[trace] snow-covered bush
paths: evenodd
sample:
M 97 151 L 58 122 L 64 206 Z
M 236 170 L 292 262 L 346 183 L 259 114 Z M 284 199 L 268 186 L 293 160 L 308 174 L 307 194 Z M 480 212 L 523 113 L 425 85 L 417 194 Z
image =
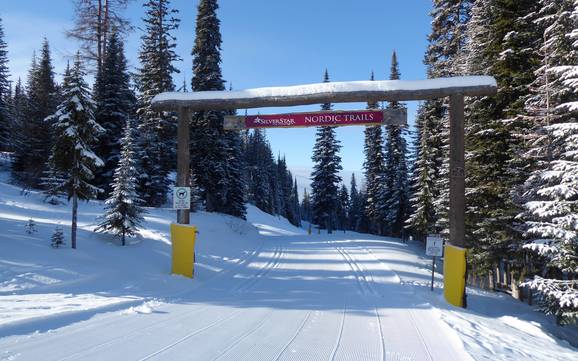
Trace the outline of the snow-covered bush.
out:
M 62 226 L 58 225 L 55 230 L 51 238 L 51 246 L 54 248 L 58 248 L 65 245 L 65 240 L 63 231 Z
M 27 223 L 26 222 L 25 229 L 26 233 L 30 235 L 37 232 L 36 225 L 35 221 L 34 220 L 30 218 Z

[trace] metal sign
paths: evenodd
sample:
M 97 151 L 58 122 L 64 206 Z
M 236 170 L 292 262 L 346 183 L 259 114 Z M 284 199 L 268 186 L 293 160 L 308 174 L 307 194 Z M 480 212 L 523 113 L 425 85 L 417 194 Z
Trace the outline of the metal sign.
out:
M 303 127 L 366 125 L 407 125 L 407 109 L 403 108 L 397 109 L 367 110 L 341 111 L 316 112 L 263 115 L 239 116 L 226 116 L 224 122 L 224 128 L 228 130 L 240 130 L 250 128 L 280 128 Z
M 186 210 L 190 209 L 191 197 L 191 191 L 190 187 L 173 187 L 173 209 L 182 210 Z
M 441 257 L 443 254 L 443 239 L 438 235 L 428 235 L 426 241 L 426 255 L 428 256 Z

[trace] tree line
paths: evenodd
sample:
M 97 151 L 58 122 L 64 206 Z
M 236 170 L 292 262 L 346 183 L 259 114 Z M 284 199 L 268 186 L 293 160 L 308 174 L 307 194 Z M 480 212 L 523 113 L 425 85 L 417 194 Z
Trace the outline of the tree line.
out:
M 433 0 L 432 27 L 425 57 L 429 77 L 443 77 L 473 74 L 495 76 L 498 84 L 497 96 L 466 99 L 466 238 L 471 250 L 469 254 L 470 271 L 485 276 L 494 271 L 499 260 L 507 260 L 512 266 L 514 278 L 537 291 L 543 311 L 555 315 L 560 323 L 575 323 L 578 317 L 578 293 L 576 283 L 578 271 L 578 150 L 578 71 L 578 7 L 573 0 Z M 425 101 L 419 108 L 411 184 L 411 211 L 405 225 L 419 239 L 430 233 L 448 234 L 448 128 L 448 101 L 443 99 Z

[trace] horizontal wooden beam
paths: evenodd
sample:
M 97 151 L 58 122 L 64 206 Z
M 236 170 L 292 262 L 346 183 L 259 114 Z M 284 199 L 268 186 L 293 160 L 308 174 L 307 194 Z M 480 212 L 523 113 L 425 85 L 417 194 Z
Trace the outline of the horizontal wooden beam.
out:
M 153 99 L 152 108 L 158 111 L 175 111 L 180 108 L 187 108 L 192 111 L 244 109 L 267 107 L 278 107 L 331 103 L 425 100 L 436 98 L 447 97 L 458 94 L 465 96 L 481 96 L 494 95 L 497 90 L 495 78 L 484 76 L 472 76 L 468 77 L 445 78 L 414 81 L 369 81 L 325 83 L 285 87 L 260 88 L 236 91 L 209 91 L 186 93 L 163 93 L 158 95 Z
M 224 130 L 240 130 L 252 128 L 287 128 L 308 127 L 331 126 L 375 125 L 407 125 L 407 108 L 396 108 L 394 109 L 367 110 L 329 111 L 307 112 L 295 113 L 240 116 L 225 116 L 224 121 Z

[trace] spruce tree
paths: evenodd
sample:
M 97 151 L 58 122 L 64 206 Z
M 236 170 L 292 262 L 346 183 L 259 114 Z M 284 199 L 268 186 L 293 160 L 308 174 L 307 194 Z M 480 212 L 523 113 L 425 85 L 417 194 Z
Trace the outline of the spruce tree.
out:
M 19 77 L 14 88 L 14 92 L 10 106 L 10 143 L 10 147 L 15 153 L 18 148 L 23 146 L 22 141 L 26 141 L 21 136 L 25 131 L 25 126 L 27 118 L 26 116 L 27 112 L 28 100 L 25 89 L 20 78 Z M 13 166 L 13 172 L 14 170 L 14 164 Z
M 314 167 L 311 176 L 312 181 L 311 185 L 312 191 L 312 222 L 331 233 L 335 227 L 336 219 L 336 209 L 338 201 L 339 184 L 341 180 L 339 173 L 342 169 L 341 162 L 341 158 L 338 153 L 341 147 L 340 143 L 336 138 L 335 127 L 328 126 L 317 128 L 316 139 L 312 159 L 314 163 Z M 328 111 L 332 109 L 331 104 L 327 103 L 321 106 L 321 111 Z M 324 82 L 329 82 L 329 77 L 326 69 L 324 76 Z
M 226 164 L 227 186 L 228 190 L 227 195 L 225 198 L 224 213 L 243 219 L 246 219 L 246 211 L 245 198 L 246 182 L 243 176 L 243 170 L 245 166 L 242 154 L 241 138 L 236 131 L 225 132 L 225 143 L 227 146 L 227 151 L 228 155 Z
M 339 196 L 336 213 L 337 222 L 337 226 L 339 229 L 344 231 L 348 229 L 348 210 L 350 206 L 349 192 L 344 184 L 342 184 L 339 193 L 338 198 Z
M 426 108 L 423 103 L 418 110 L 418 115 L 416 120 L 417 132 L 415 151 L 416 157 L 412 173 L 411 186 L 410 213 L 406 222 L 406 226 L 417 239 L 424 239 L 427 234 L 434 232 L 434 190 L 436 155 L 435 149 L 431 149 L 432 118 L 426 116 Z
M 360 195 L 359 194 L 356 181 L 355 175 L 353 172 L 352 174 L 350 186 L 349 205 L 349 209 L 347 210 L 348 218 L 348 230 L 358 231 L 359 222 L 364 212 L 364 208 L 362 208 Z
M 77 54 L 74 65 L 64 80 L 63 91 L 63 101 L 58 107 L 55 113 L 47 119 L 53 126 L 55 140 L 49 159 L 51 168 L 63 173 L 66 177 L 61 187 L 72 202 L 72 215 L 71 242 L 72 248 L 76 248 L 78 199 L 87 200 L 95 198 L 101 190 L 91 183 L 94 177 L 94 169 L 103 165 L 102 160 L 95 154 L 93 150 L 98 138 L 105 130 L 96 122 L 94 116 L 94 103 L 87 84 L 84 79 L 85 73 L 80 58 L 80 54 Z
M 387 125 L 387 140 L 385 154 L 385 176 L 386 188 L 385 221 L 388 232 L 392 235 L 398 237 L 402 235 L 403 226 L 408 212 L 408 190 L 408 181 L 407 152 L 407 144 L 404 135 L 407 132 L 405 126 L 391 125 Z M 392 56 L 390 79 L 395 80 L 400 79 L 400 73 L 395 51 Z M 402 108 L 404 106 L 397 102 L 390 102 L 387 108 L 394 109 Z
M 114 31 L 110 36 L 104 62 L 99 68 L 94 87 L 94 98 L 96 105 L 95 114 L 96 120 L 106 131 L 101 137 L 98 145 L 95 150 L 98 155 L 104 162 L 104 166 L 97 171 L 94 184 L 105 191 L 100 195 L 104 198 L 110 195 L 114 174 L 120 155 L 120 141 L 125 125 L 129 119 L 134 119 L 135 103 L 135 96 L 130 86 L 130 78 L 127 67 L 127 63 L 124 53 L 124 47 L 118 33 Z
M 271 171 L 274 169 L 276 174 L 276 168 L 270 146 L 265 137 L 263 130 L 256 129 L 248 135 L 244 155 L 244 161 L 246 169 L 246 175 L 248 195 L 247 200 L 263 211 L 270 214 L 274 214 L 274 203 L 273 198 L 274 189 L 272 185 L 274 173 Z
M 370 227 L 370 231 L 380 235 L 384 235 L 384 223 L 386 215 L 386 183 L 384 145 L 382 126 L 370 126 L 365 128 L 364 133 L 365 138 L 364 143 L 364 148 L 365 160 L 363 165 L 365 178 L 366 190 L 366 203 L 364 210 L 369 220 Z M 367 105 L 367 109 L 377 109 L 379 104 L 372 102 Z M 372 71 L 370 79 L 374 81 L 374 75 Z
M 295 177 L 294 181 L 291 200 L 292 206 L 295 216 L 295 220 L 293 224 L 299 227 L 301 226 L 302 215 L 299 200 L 299 196 L 298 189 L 297 180 Z
M 310 223 L 312 222 L 311 205 L 310 197 L 308 192 L 306 188 L 304 188 L 303 199 L 302 198 L 300 209 L 301 207 L 301 216 L 303 220 Z
M 197 177 L 196 181 L 202 191 L 206 210 L 210 212 L 221 212 L 239 216 L 244 215 L 244 205 L 239 204 L 237 200 L 242 199 L 243 186 L 235 185 L 241 175 L 239 172 L 231 172 L 230 169 L 242 169 L 240 164 L 232 164 L 241 160 L 240 135 L 236 132 L 224 133 L 223 126 L 224 111 L 206 111 L 194 113 L 193 118 L 191 140 L 192 145 L 191 160 L 193 168 Z M 216 13 L 218 6 L 217 0 L 201 0 L 198 7 L 195 35 L 195 44 L 192 51 L 193 59 L 192 91 L 225 90 L 221 69 L 221 45 L 220 22 Z
M 574 281 L 578 273 L 578 104 L 578 43 L 578 3 L 567 0 L 541 1 L 536 21 L 543 30 L 543 41 L 539 49 L 541 65 L 536 72 L 536 80 L 533 85 L 533 92 L 526 102 L 527 118 L 533 122 L 533 127 L 526 156 L 532 166 L 533 170 L 523 187 L 522 198 L 524 209 L 519 216 L 528 242 L 524 247 L 535 252 L 546 261 L 542 273 L 528 284 L 539 292 L 542 309 L 547 313 L 555 315 L 560 323 L 578 323 L 578 291 Z
M 179 59 L 174 50 L 176 46 L 175 39 L 172 33 L 179 27 L 179 19 L 176 19 L 177 9 L 170 9 L 170 0 L 149 0 L 143 5 L 146 10 L 144 21 L 145 25 L 145 32 L 142 36 L 139 54 L 140 68 L 138 72 L 137 82 L 139 93 L 137 114 L 139 121 L 138 157 L 139 161 L 139 191 L 145 204 L 152 206 L 159 206 L 166 202 L 169 184 L 168 175 L 175 165 L 175 150 L 176 118 L 173 113 L 152 111 L 151 101 L 154 96 L 160 93 L 174 90 L 172 74 L 179 71 L 174 67 L 173 62 Z
M 26 187 L 38 187 L 42 180 L 52 144 L 52 128 L 50 122 L 45 120 L 49 115 L 54 114 L 59 96 L 54 80 L 54 74 L 48 41 L 45 39 L 39 59 L 33 58 L 27 85 L 27 102 L 25 123 L 22 127 L 22 132 L 18 137 L 18 145 L 15 149 L 13 168 L 13 172 L 16 179 Z
M 6 151 L 11 149 L 10 144 L 11 114 L 9 107 L 11 94 L 10 93 L 10 84 L 9 77 L 10 77 L 8 65 L 8 51 L 3 28 L 2 20 L 0 17 L 0 150 Z
M 136 167 L 136 161 L 134 147 L 133 131 L 129 121 L 127 120 L 125 125 L 124 136 L 121 140 L 121 150 L 120 159 L 114 172 L 114 180 L 112 186 L 112 191 L 106 202 L 104 219 L 95 231 L 110 233 L 120 237 L 123 247 L 126 243 L 126 237 L 131 237 L 135 235 L 138 227 L 143 220 L 142 214 L 144 211 L 141 206 L 142 202 L 137 193 L 137 181 L 138 173 Z
M 475 74 L 489 74 L 497 78 L 498 92 L 496 96 L 470 100 L 468 106 L 466 170 L 467 204 L 467 237 L 473 247 L 471 255 L 478 272 L 486 272 L 504 258 L 517 261 L 514 265 L 514 277 L 521 277 L 521 236 L 514 226 L 516 214 L 520 211 L 520 205 L 513 195 L 527 177 L 521 157 L 526 129 L 529 123 L 523 120 L 524 104 L 529 95 L 534 72 L 538 65 L 537 57 L 530 49 L 534 48 L 541 37 L 537 32 L 538 28 L 532 19 L 538 7 L 537 0 L 526 0 L 511 2 L 484 0 L 473 3 L 472 18 L 468 25 L 469 44 L 466 54 L 467 72 Z

